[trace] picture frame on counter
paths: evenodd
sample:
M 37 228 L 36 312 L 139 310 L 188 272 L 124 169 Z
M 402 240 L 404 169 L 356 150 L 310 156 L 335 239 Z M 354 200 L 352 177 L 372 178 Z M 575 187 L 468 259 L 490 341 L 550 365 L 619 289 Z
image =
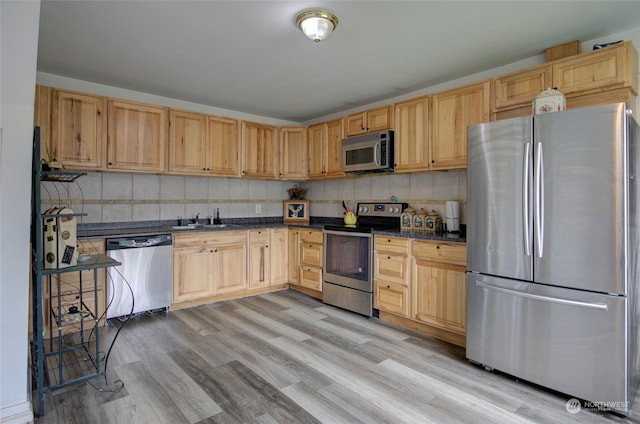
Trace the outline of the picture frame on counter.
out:
M 310 220 L 309 205 L 309 200 L 283 200 L 283 224 L 297 224 L 308 225 Z

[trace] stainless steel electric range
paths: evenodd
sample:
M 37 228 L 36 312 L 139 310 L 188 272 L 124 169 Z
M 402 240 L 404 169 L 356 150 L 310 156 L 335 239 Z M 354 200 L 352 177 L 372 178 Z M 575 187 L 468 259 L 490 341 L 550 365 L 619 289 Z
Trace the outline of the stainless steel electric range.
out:
M 400 231 L 400 216 L 402 212 L 408 205 L 404 203 L 368 203 L 358 203 L 356 213 L 358 222 L 354 225 L 325 225 L 324 229 L 323 292 L 323 302 L 335 306 L 370 317 L 373 316 L 373 231 L 393 230 Z

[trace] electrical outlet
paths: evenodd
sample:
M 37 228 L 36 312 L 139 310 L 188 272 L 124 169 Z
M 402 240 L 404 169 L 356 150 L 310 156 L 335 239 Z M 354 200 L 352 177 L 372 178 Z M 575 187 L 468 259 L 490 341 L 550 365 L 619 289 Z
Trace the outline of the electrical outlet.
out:
M 255 207 L 255 212 L 256 214 L 260 214 L 262 213 L 262 209 L 261 204 L 256 204 Z

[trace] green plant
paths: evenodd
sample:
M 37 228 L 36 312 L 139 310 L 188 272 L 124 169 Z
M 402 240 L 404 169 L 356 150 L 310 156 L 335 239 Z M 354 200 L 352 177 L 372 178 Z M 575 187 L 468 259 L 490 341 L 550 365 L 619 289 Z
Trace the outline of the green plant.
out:
M 304 197 L 307 190 L 303 188 L 300 187 L 296 184 L 293 188 L 287 189 L 288 194 L 290 200 L 304 200 Z

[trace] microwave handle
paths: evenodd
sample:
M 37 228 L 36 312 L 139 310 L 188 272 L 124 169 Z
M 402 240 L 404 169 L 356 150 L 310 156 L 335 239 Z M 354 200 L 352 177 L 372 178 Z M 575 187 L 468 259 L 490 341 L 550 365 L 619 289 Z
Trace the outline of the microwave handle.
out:
M 380 166 L 380 162 L 379 151 L 380 142 L 376 142 L 374 146 L 374 162 L 376 167 L 378 167 Z

